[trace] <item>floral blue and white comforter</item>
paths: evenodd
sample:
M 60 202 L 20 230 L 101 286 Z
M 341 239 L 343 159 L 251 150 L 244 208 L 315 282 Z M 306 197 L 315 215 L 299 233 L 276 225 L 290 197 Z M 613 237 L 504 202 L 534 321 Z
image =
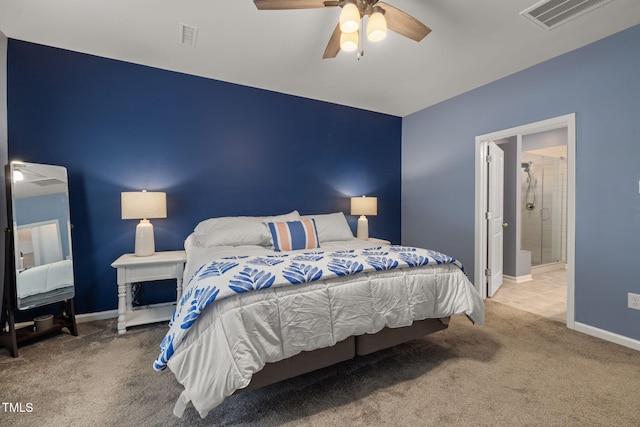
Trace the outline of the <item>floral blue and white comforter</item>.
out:
M 185 388 L 174 411 L 179 417 L 188 402 L 192 402 L 202 416 L 236 390 L 247 386 L 253 373 L 258 371 L 267 363 L 290 357 L 302 351 L 330 346 L 352 335 L 377 332 L 386 326 L 395 327 L 408 326 L 415 320 L 465 313 L 474 323 L 482 323 L 484 313 L 481 299 L 463 272 L 461 264 L 453 258 L 431 250 L 398 246 L 363 247 L 362 242 L 354 243 L 352 247 L 325 247 L 315 250 L 280 253 L 265 251 L 251 255 L 237 254 L 224 256 L 208 261 L 192 272 L 170 323 L 170 328 L 161 345 L 161 352 L 154 364 L 154 369 L 161 370 L 168 365 Z
M 170 329 L 161 345 L 161 353 L 154 363 L 154 369 L 159 371 L 166 368 L 166 364 L 204 309 L 216 301 L 240 293 L 288 285 L 300 285 L 328 278 L 352 275 L 368 271 L 380 271 L 428 265 L 453 263 L 462 269 L 462 264 L 453 258 L 435 251 L 410 247 L 395 246 L 328 251 L 322 250 L 311 250 L 300 253 L 282 253 L 260 256 L 230 256 L 213 260 L 201 266 L 190 279 L 170 322 Z

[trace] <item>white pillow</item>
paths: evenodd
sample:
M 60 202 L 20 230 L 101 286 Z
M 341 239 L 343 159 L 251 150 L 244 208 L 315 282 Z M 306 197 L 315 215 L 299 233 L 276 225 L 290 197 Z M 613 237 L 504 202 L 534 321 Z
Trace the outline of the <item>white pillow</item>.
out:
M 195 234 L 196 233 L 190 233 L 185 240 L 184 245 L 184 249 L 188 252 L 193 248 L 195 247 L 202 246 L 198 240 Z
M 343 212 L 337 212 L 337 213 L 314 215 L 309 215 L 301 216 L 300 219 L 314 219 L 320 243 L 328 241 L 340 241 L 353 240 L 354 238 L 351 229 Z
M 255 217 L 246 216 L 210 218 L 199 223 L 194 229 L 194 233 L 199 245 L 204 247 L 213 246 L 234 246 L 253 245 L 268 246 L 272 244 L 270 233 L 263 221 L 293 221 L 301 219 L 298 211 L 294 211 L 287 214 L 277 216 Z

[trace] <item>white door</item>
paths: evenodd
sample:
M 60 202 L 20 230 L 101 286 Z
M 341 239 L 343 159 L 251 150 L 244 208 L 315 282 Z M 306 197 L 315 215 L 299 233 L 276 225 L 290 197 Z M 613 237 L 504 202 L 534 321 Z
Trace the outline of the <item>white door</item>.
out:
M 504 152 L 493 142 L 488 142 L 487 152 L 488 184 L 487 229 L 488 242 L 487 255 L 488 255 L 487 264 L 489 270 L 487 273 L 487 293 L 488 297 L 492 297 L 502 285 L 503 279 L 503 220 L 504 178 Z
M 35 266 L 43 265 L 63 260 L 60 234 L 57 222 L 54 222 L 37 226 L 31 228 L 31 236 L 33 244 L 34 257 L 35 261 Z

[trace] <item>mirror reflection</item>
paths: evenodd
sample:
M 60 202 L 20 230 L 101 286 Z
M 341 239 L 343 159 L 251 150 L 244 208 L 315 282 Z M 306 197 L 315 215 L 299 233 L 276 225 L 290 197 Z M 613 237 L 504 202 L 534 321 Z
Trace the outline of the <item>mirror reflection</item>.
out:
M 74 298 L 74 287 L 67 172 L 66 167 L 20 162 L 12 162 L 10 166 L 11 178 L 11 195 L 16 276 L 16 292 L 17 308 L 22 310 Z

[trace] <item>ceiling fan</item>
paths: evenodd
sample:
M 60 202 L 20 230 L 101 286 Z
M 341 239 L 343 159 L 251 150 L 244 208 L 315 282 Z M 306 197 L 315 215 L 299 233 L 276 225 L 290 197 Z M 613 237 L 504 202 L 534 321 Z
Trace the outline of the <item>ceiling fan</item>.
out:
M 334 58 L 340 50 L 351 51 L 358 49 L 359 43 L 359 32 L 364 16 L 368 16 L 367 29 L 367 36 L 370 41 L 379 41 L 385 37 L 387 28 L 403 36 L 419 42 L 430 33 L 431 29 L 413 17 L 394 7 L 378 0 L 254 0 L 254 3 L 259 10 L 272 10 L 305 9 L 332 7 L 341 7 L 340 20 L 331 36 L 322 58 Z

